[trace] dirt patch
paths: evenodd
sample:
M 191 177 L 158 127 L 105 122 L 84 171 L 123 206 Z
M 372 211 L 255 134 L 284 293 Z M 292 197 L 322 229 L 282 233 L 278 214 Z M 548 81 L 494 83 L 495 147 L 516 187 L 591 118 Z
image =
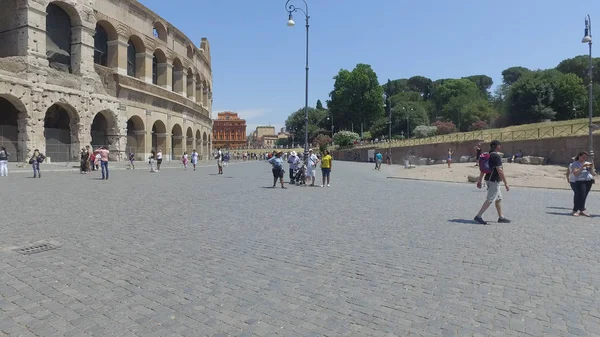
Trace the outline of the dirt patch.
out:
M 549 165 L 541 166 L 504 163 L 504 169 L 509 185 L 514 186 L 532 187 L 562 189 L 571 189 L 565 177 L 566 169 L 564 166 Z M 479 169 L 472 163 L 455 163 L 449 168 L 445 165 L 437 165 L 419 166 L 409 169 L 405 169 L 404 166 L 383 166 L 387 170 L 390 178 L 403 178 L 429 180 L 435 181 L 468 182 L 468 175 L 479 176 Z

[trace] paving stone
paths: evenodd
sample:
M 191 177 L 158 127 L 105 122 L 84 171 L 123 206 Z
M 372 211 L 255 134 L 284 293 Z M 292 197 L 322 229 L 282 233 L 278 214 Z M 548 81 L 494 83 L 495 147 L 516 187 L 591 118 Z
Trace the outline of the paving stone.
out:
M 505 194 L 504 211 L 515 222 L 505 225 L 480 226 L 469 223 L 486 195 L 469 185 L 385 179 L 398 166 L 373 173 L 371 165 L 339 162 L 335 167 L 331 188 L 291 187 L 286 190 L 266 188 L 272 183 L 269 166 L 263 162 L 230 165 L 223 176 L 214 175 L 215 168 L 200 168 L 197 172 L 167 169 L 156 175 L 143 170 L 114 171 L 109 181 L 94 180 L 95 175 L 81 175 L 70 172 L 50 172 L 36 181 L 14 173 L 0 180 L 0 188 L 11 195 L 2 201 L 4 213 L 0 243 L 0 335 L 33 335 L 62 336 L 329 336 L 472 336 L 593 335 L 599 330 L 597 262 L 600 258 L 596 239 L 600 234 L 596 219 L 564 217 L 572 198 L 571 192 L 516 188 Z M 61 248 L 25 257 L 6 248 L 25 245 L 42 240 L 59 242 Z M 23 205 L 34 205 L 37 212 L 19 212 Z M 598 196 L 594 191 L 590 196 L 590 212 Z M 484 218 L 495 219 L 494 209 L 489 209 Z

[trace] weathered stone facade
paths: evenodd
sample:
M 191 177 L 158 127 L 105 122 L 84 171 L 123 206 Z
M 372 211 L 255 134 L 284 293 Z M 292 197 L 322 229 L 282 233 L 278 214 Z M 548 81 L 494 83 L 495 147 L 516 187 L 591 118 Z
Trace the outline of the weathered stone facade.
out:
M 6 147 L 12 154 L 11 160 L 26 160 L 37 147 L 54 161 L 78 161 L 80 149 L 86 145 L 107 145 L 114 160 L 124 160 L 131 151 L 140 159 L 145 159 L 152 149 L 161 150 L 167 159 L 172 158 L 178 159 L 184 151 L 195 149 L 206 158 L 211 150 L 212 112 L 212 77 L 209 42 L 203 37 L 199 49 L 181 32 L 135 0 L 0 0 L 0 135 L 0 145 Z

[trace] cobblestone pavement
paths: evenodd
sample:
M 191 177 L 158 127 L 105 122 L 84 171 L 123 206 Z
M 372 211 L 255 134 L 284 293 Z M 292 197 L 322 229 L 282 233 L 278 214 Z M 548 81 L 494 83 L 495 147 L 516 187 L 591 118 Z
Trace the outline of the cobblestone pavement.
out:
M 108 181 L 97 180 L 98 175 L 82 175 L 72 172 L 45 173 L 42 179 L 33 179 L 22 173 L 0 179 L 0 336 L 390 336 L 598 336 L 600 332 L 600 248 L 600 218 L 574 218 L 566 216 L 572 197 L 570 192 L 517 188 L 505 194 L 506 215 L 516 220 L 513 224 L 482 226 L 469 222 L 486 194 L 469 185 L 385 179 L 389 172 L 375 172 L 368 164 L 334 163 L 332 188 L 271 188 L 271 169 L 263 162 L 230 165 L 223 176 L 215 176 L 216 168 L 202 168 L 195 172 L 171 169 L 155 174 L 142 170 L 114 171 Z M 61 248 L 31 255 L 21 255 L 12 249 L 37 242 L 51 242 Z M 600 214 L 599 194 L 591 194 L 587 208 Z M 485 218 L 492 219 L 496 213 L 490 209 Z

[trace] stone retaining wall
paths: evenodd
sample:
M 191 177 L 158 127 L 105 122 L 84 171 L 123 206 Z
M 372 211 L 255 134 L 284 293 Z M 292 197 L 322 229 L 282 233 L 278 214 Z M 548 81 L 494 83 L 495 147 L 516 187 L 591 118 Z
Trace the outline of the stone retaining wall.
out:
M 513 154 L 521 150 L 525 156 L 536 156 L 548 158 L 548 164 L 552 164 L 561 165 L 570 163 L 575 155 L 581 151 L 589 151 L 588 136 L 574 136 L 572 137 L 549 138 L 532 140 L 512 141 L 503 142 L 502 152 L 508 155 Z M 407 147 L 400 147 L 392 148 L 392 159 L 394 164 L 404 164 L 404 159 L 412 155 L 418 158 L 430 158 L 436 160 L 446 160 L 448 148 L 452 148 L 454 152 L 453 158 L 454 162 L 458 162 L 461 156 L 475 156 L 475 152 L 474 148 L 478 141 L 467 141 L 465 142 L 458 142 L 435 144 L 418 145 Z M 336 160 L 367 162 L 368 160 L 368 148 L 339 150 L 331 152 Z M 600 155 L 600 135 L 594 135 L 594 144 L 596 144 L 596 152 Z M 384 156 L 388 152 L 387 148 L 374 149 L 379 150 Z M 489 148 L 488 144 L 483 144 L 482 149 L 486 152 Z

